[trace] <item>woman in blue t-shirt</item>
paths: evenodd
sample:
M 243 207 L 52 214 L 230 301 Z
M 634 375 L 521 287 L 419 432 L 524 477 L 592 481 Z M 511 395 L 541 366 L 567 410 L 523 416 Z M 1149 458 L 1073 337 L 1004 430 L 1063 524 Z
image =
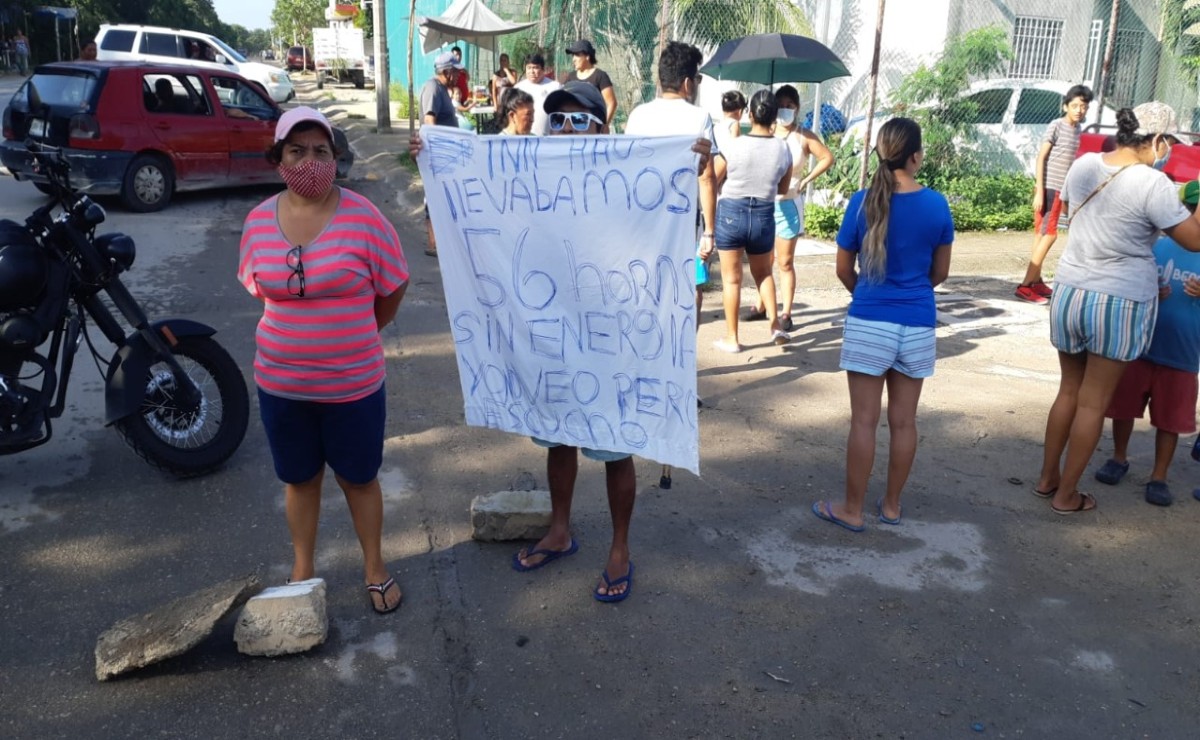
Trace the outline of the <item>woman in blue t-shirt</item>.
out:
M 845 324 L 840 367 L 847 371 L 851 408 L 851 422 L 847 445 L 846 499 L 840 505 L 824 499 L 813 504 L 814 515 L 855 532 L 864 530 L 864 501 L 873 464 L 883 391 L 887 386 L 890 439 L 886 495 L 875 503 L 879 521 L 893 525 L 901 523 L 900 494 L 910 472 L 917 445 L 916 412 L 924 378 L 933 374 L 936 353 L 934 287 L 947 279 L 954 233 L 949 205 L 942 195 L 921 185 L 914 177 L 924 161 L 920 125 L 908 118 L 893 118 L 881 127 L 875 148 L 878 164 L 869 189 L 852 195 L 838 236 L 837 275 L 852 295 Z

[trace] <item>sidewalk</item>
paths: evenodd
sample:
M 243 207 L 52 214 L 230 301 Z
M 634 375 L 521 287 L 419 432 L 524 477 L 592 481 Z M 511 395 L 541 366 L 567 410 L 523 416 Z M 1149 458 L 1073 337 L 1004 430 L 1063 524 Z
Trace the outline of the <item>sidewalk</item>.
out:
M 1058 382 L 1057 358 L 1049 342 L 1045 308 L 1017 302 L 1010 294 L 1029 254 L 1029 234 L 962 234 L 956 242 L 951 278 L 941 294 L 938 374 L 925 384 L 919 421 L 920 449 L 904 498 L 904 523 L 894 528 L 869 519 L 867 532 L 855 535 L 817 520 L 809 511 L 813 501 L 841 496 L 848 407 L 844 374 L 836 369 L 846 295 L 834 276 L 832 251 L 799 259 L 795 341 L 775 348 L 761 323 L 742 328 L 747 351 L 732 357 L 710 349 L 722 330 L 716 294 L 710 294 L 698 342 L 702 478 L 676 470 L 671 490 L 657 488 L 658 465 L 639 459 L 639 498 L 632 543 L 638 574 L 632 598 L 615 609 L 596 604 L 587 596 L 607 549 L 608 521 L 600 466 L 581 464 L 574 515 L 581 553 L 536 573 L 515 575 L 507 564 L 517 544 L 480 545 L 469 540 L 465 505 L 473 494 L 506 488 L 525 472 L 544 481 L 544 455 L 522 438 L 464 426 L 437 261 L 408 246 L 414 281 L 405 300 L 393 366 L 404 389 L 403 434 L 389 451 L 408 463 L 405 506 L 418 508 L 428 550 L 415 540 L 398 576 L 414 599 L 403 618 L 443 644 L 444 685 L 421 687 L 409 734 L 468 737 L 910 737 L 1187 737 L 1200 707 L 1196 615 L 1200 610 L 1195 540 L 1200 507 L 1187 493 L 1200 483 L 1200 470 L 1181 448 L 1170 472 L 1178 503 L 1165 510 L 1143 504 L 1140 491 L 1153 456 L 1153 437 L 1140 422 L 1131 445 L 1131 475 L 1118 487 L 1083 484 L 1099 496 L 1100 510 L 1088 516 L 1056 517 L 1031 492 L 1040 463 L 1043 425 Z M 374 135 L 372 93 L 329 90 L 337 99 L 315 101 L 345 127 L 365 169 L 354 176 L 381 194 L 400 193 L 392 214 L 405 244 L 423 246 L 419 184 L 393 157 L 408 145 L 403 121 L 388 135 Z M 882 494 L 888 433 L 884 421 L 869 502 Z M 1106 435 L 1094 462 L 1099 465 L 1111 444 Z M 418 666 L 420 676 L 440 675 L 430 666 Z

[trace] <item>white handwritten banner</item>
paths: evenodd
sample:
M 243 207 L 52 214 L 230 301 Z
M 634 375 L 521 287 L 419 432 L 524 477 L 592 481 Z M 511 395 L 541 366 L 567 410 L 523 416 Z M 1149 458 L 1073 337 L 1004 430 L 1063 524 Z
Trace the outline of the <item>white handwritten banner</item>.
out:
M 423 148 L 418 160 L 435 233 L 468 423 L 576 446 L 631 453 L 699 473 L 695 351 L 696 155 L 689 150 L 695 137 L 558 136 L 554 137 L 478 136 L 448 127 L 422 127 Z

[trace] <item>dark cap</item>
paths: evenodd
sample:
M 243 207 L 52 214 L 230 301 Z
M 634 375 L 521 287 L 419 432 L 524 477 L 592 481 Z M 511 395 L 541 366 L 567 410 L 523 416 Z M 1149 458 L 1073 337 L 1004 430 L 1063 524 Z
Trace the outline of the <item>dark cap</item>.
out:
M 581 39 L 576 41 L 566 48 L 567 54 L 586 54 L 593 58 L 596 52 L 595 48 L 589 40 Z
M 587 108 L 589 112 L 601 121 L 607 121 L 607 107 L 599 89 L 589 82 L 574 80 L 565 84 L 562 88 L 551 93 L 546 98 L 543 105 L 544 112 L 549 113 L 557 112 L 565 100 L 572 100 Z

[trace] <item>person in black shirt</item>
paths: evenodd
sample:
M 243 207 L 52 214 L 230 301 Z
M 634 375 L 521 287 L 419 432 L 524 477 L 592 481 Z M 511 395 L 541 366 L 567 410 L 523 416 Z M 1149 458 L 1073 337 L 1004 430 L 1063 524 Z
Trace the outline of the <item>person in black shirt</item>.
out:
M 595 66 L 596 62 L 595 48 L 591 42 L 582 38 L 565 49 L 573 57 L 574 71 L 568 74 L 566 82 L 577 80 L 591 83 L 600 91 L 605 102 L 606 110 L 606 125 L 611 127 L 618 105 L 613 84 L 608 74 L 604 71 Z

